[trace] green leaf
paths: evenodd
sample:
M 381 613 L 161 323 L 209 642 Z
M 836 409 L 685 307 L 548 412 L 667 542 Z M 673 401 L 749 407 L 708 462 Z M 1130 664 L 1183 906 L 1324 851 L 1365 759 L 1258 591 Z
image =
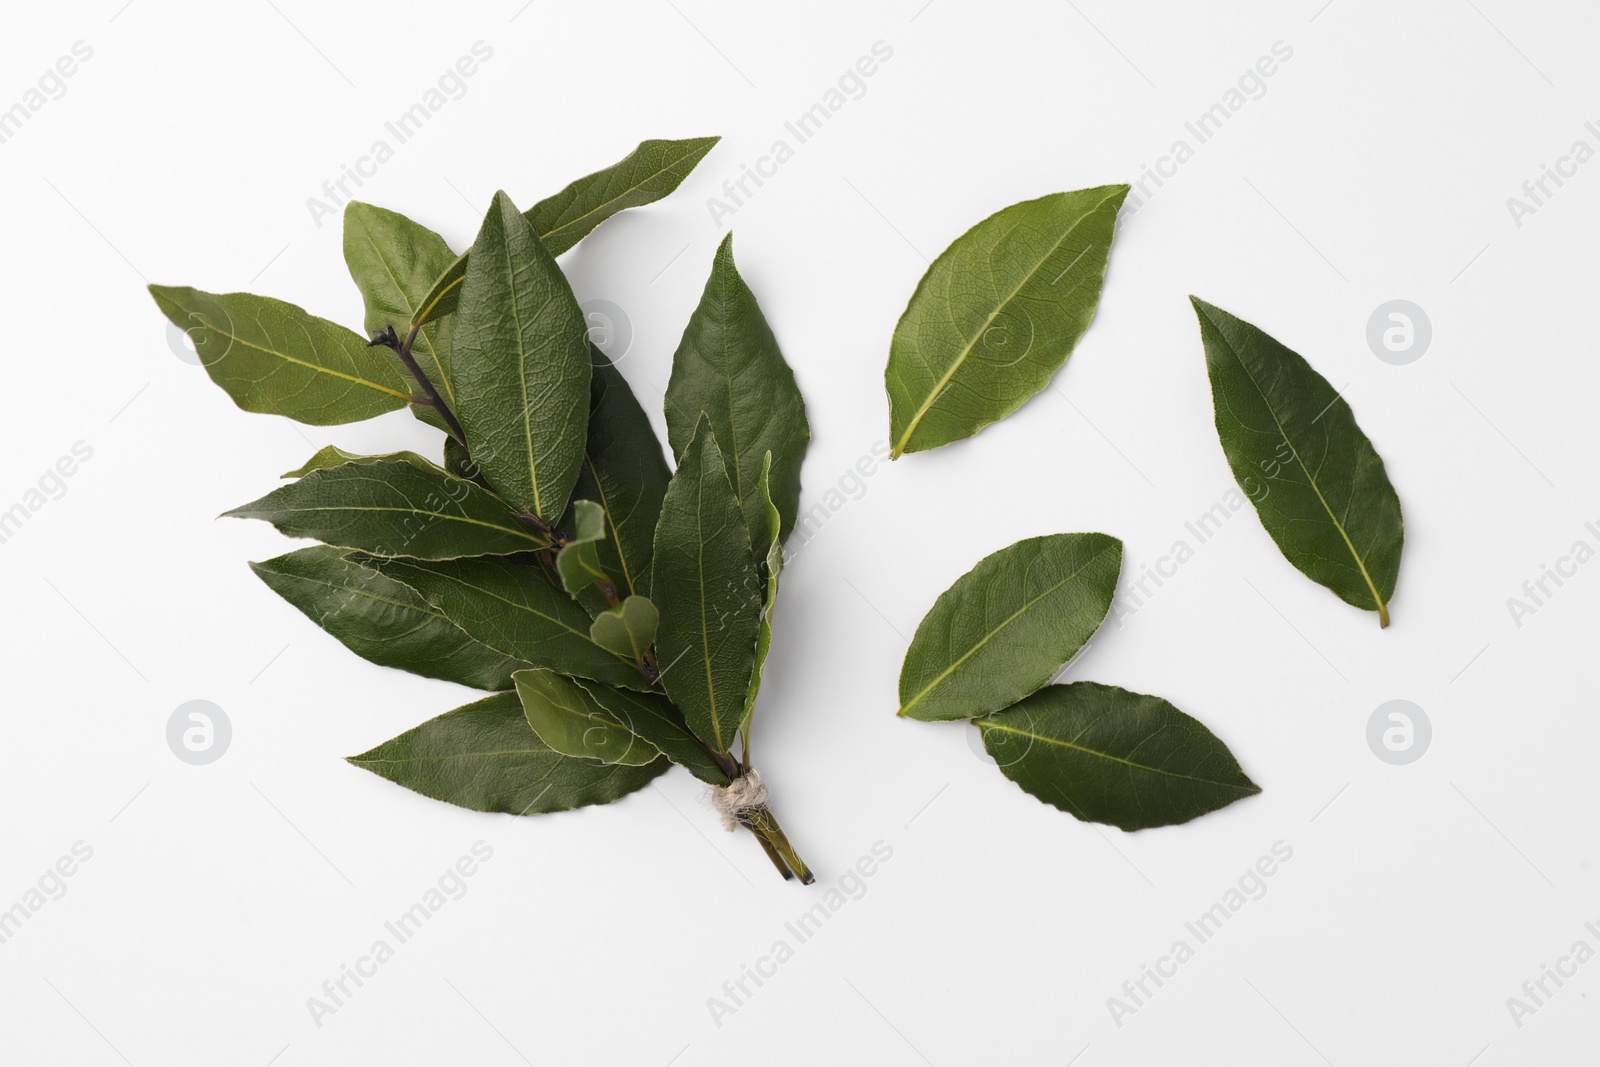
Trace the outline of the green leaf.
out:
M 563 755 L 597 760 L 603 763 L 636 766 L 648 765 L 660 757 L 660 752 L 596 702 L 578 682 L 546 669 L 518 670 L 514 679 L 527 722 L 544 742 Z
M 766 520 L 769 538 L 765 558 L 766 588 L 758 634 L 751 682 L 747 694 L 741 724 L 747 747 L 751 719 L 757 702 L 765 663 L 771 645 L 773 617 L 784 560 L 780 533 L 781 523 L 778 511 L 770 496 L 770 477 L 771 453 L 766 453 L 759 484 L 764 516 Z
M 702 418 L 698 430 L 684 450 L 664 501 L 656 533 L 651 598 L 660 614 L 657 648 L 662 685 L 696 736 L 715 753 L 728 753 L 741 718 L 752 673 L 760 611 L 759 580 L 739 502 L 708 418 Z
M 596 644 L 635 663 L 643 663 L 645 654 L 654 640 L 659 626 L 659 614 L 653 603 L 646 597 L 635 594 L 627 597 L 615 608 L 605 610 L 596 615 L 590 627 L 590 639 Z
M 1090 325 L 1101 293 L 1118 211 L 1130 188 L 1125 184 L 1048 195 L 1007 207 L 972 227 L 936 258 L 917 286 L 895 330 L 885 375 L 890 404 L 891 457 L 931 449 L 971 435 L 1008 415 L 1047 386 Z
M 653 745 L 672 761 L 684 767 L 701 780 L 711 785 L 726 787 L 731 780 L 699 740 L 689 730 L 680 711 L 659 694 L 628 691 L 579 679 L 578 684 L 616 720 Z
M 664 197 L 673 191 L 721 138 L 706 137 L 680 140 L 646 140 L 619 163 L 573 182 L 560 192 L 536 204 L 524 214 L 554 256 L 562 254 L 609 217 L 626 208 L 642 206 Z M 456 310 L 469 255 L 465 253 L 440 273 L 426 292 L 413 323 L 433 321 Z
M 573 809 L 584 805 L 609 803 L 641 788 L 671 766 L 663 759 L 642 767 L 610 765 L 565 756 L 548 747 L 529 726 L 516 692 L 499 693 L 438 716 L 358 756 L 348 757 L 351 763 L 423 795 L 477 811 L 528 815 Z
M 597 582 L 615 585 L 602 568 L 596 548 L 597 544 L 605 539 L 605 514 L 600 505 L 588 500 L 575 500 L 573 506 L 575 533 L 557 555 L 557 572 L 567 592 L 575 598 Z
M 730 233 L 718 249 L 708 283 L 675 354 L 665 400 L 669 444 L 680 458 L 695 434 L 702 416 L 710 419 L 746 517 L 750 540 L 756 551 L 764 552 L 768 540 L 759 487 L 765 452 L 772 452 L 771 490 L 782 517 L 782 533 L 785 538 L 795 524 L 800 492 L 800 470 L 810 436 L 803 398 L 754 297 L 735 268 Z
M 457 258 L 440 235 L 401 214 L 354 200 L 345 207 L 343 243 L 346 265 L 363 298 L 365 309 L 364 328 L 368 335 L 392 325 L 403 339 L 435 279 Z M 455 397 L 451 373 L 451 338 L 449 329 L 431 324 L 420 329 L 412 348 L 413 356 L 449 406 L 454 407 Z M 413 404 L 412 412 L 429 424 L 445 430 L 445 424 L 432 405 Z
M 1107 823 L 1128 831 L 1183 823 L 1261 791 L 1246 775 L 1228 748 L 1201 723 L 1160 698 L 1092 682 L 1049 686 L 1007 709 L 975 720 L 986 749 L 1006 776 L 1031 795 L 1084 821 Z
M 372 462 L 353 462 L 317 470 L 254 501 L 223 514 L 228 517 L 262 519 L 288 536 L 318 539 L 332 545 L 388 556 L 409 556 L 425 559 L 448 559 L 466 556 L 511 554 L 543 548 L 549 543 L 543 535 L 524 526 L 497 497 L 474 483 L 453 476 L 414 454 L 399 454 L 405 458 Z
M 562 254 L 611 216 L 624 209 L 646 205 L 672 193 L 721 138 L 714 136 L 676 140 L 646 140 L 625 158 L 607 168 L 575 180 L 559 192 L 530 208 L 525 214 L 554 256 Z
M 435 466 L 421 456 L 408 451 L 375 455 L 363 455 L 348 452 L 334 445 L 328 445 L 320 449 L 301 467 L 280 475 L 283 479 L 300 478 L 314 471 L 351 463 L 369 464 L 395 462 L 407 462 L 424 469 Z
M 655 528 L 670 475 L 659 441 L 645 413 L 625 379 L 599 349 L 590 346 L 593 371 L 585 460 L 573 496 L 596 501 L 604 509 L 609 531 L 607 539 L 594 545 L 603 571 L 615 579 L 621 596 L 649 592 Z M 569 514 L 561 526 L 571 530 L 576 516 Z
M 1387 626 L 1405 535 L 1400 503 L 1379 456 L 1341 395 L 1301 357 L 1256 327 L 1191 296 L 1199 320 L 1213 396 L 1216 427 L 1231 470 L 1282 553 L 1296 568 L 1352 605 L 1378 613 L 1381 628 Z
M 244 411 L 277 414 L 311 425 L 331 425 L 360 421 L 404 406 L 412 400 L 412 387 L 401 365 L 387 349 L 368 347 L 366 338 L 286 302 L 250 294 L 211 294 L 191 288 L 150 285 L 149 290 L 163 314 L 190 337 L 208 374 Z
M 967 718 L 1000 710 L 1042 687 L 1090 639 L 1108 612 L 1114 596 L 1122 558 L 1122 542 L 1103 533 L 1069 533 L 1024 539 L 985 558 L 940 596 L 917 629 L 904 660 L 899 683 L 900 715 L 926 721 Z
M 356 654 L 373 663 L 484 690 L 504 690 L 512 685 L 511 674 L 529 665 L 488 648 L 469 638 L 410 588 L 375 571 L 346 561 L 343 550 L 326 546 L 313 546 L 249 566 L 264 583 Z
M 454 356 L 458 416 L 479 470 L 506 500 L 551 523 L 561 519 L 583 460 L 591 373 L 586 323 L 565 278 L 535 232 L 502 191 L 496 196 L 475 242 L 455 323 Z
M 406 584 L 469 636 L 502 654 L 564 674 L 631 688 L 649 688 L 649 684 L 633 665 L 590 641 L 588 613 L 534 565 L 493 557 L 431 562 L 412 559 L 379 558 L 356 553 L 351 559 Z

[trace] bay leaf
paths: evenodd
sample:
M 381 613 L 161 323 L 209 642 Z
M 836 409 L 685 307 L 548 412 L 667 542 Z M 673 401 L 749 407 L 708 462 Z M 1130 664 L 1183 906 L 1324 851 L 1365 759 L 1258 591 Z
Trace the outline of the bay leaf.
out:
M 401 555 L 427 559 L 447 559 L 468 556 L 512 554 L 546 547 L 548 538 L 520 522 L 500 499 L 478 485 L 456 477 L 413 454 L 407 459 L 349 463 L 318 469 L 247 504 L 223 513 L 227 517 L 262 519 L 289 537 L 313 538 L 332 545 L 383 555 Z
M 671 761 L 684 767 L 697 778 L 711 785 L 724 787 L 730 784 L 730 778 L 701 742 L 689 729 L 681 712 L 660 694 L 624 690 L 579 678 L 578 684 L 616 720 L 653 745 Z
M 415 388 L 392 351 L 368 347 L 365 337 L 284 301 L 248 294 L 211 294 L 193 288 L 152 285 L 148 288 L 163 314 L 189 336 L 209 376 L 245 411 L 281 415 L 309 425 L 334 425 L 364 420 L 410 404 Z
M 1305 359 L 1256 327 L 1192 296 L 1199 322 L 1212 390 L 1216 428 L 1233 475 L 1254 505 L 1264 527 L 1292 565 L 1351 605 L 1378 613 L 1380 627 L 1388 626 L 1405 532 L 1400 503 L 1380 456 L 1356 422 L 1349 404 Z
M 746 751 L 748 751 L 750 725 L 760 690 L 765 663 L 770 650 L 773 618 L 784 560 L 781 536 L 781 518 L 770 494 L 771 453 L 767 453 L 764 460 L 759 486 L 763 512 L 767 523 L 768 541 L 764 562 L 766 581 L 751 681 L 748 689 L 741 723 Z
M 547 669 L 519 670 L 513 678 L 527 722 L 546 744 L 565 755 L 596 760 L 602 763 L 644 767 L 659 758 L 660 752 L 596 702 L 578 682 Z
M 532 563 L 518 562 L 498 556 L 440 561 L 375 557 L 357 553 L 350 558 L 409 586 L 467 635 L 502 654 L 564 674 L 626 687 L 646 689 L 651 686 L 633 664 L 594 644 L 589 637 L 590 620 L 587 612 Z
M 516 692 L 498 693 L 440 715 L 358 756 L 349 757 L 348 762 L 426 796 L 475 811 L 528 815 L 575 809 L 585 805 L 609 803 L 641 788 L 671 767 L 664 758 L 642 767 L 611 765 L 561 755 L 543 742 L 529 726 Z
M 471 459 L 504 499 L 551 524 L 562 518 L 584 457 L 591 373 L 586 323 L 564 275 L 533 229 L 502 192 L 497 194 L 474 244 L 454 325 L 453 356 L 457 403 L 455 412 L 471 445 Z
M 938 598 L 917 629 L 904 660 L 899 683 L 900 715 L 926 721 L 968 718 L 1000 710 L 1040 688 L 1088 642 L 1106 616 L 1114 596 L 1122 558 L 1122 542 L 1103 533 L 1065 533 L 1025 539 L 985 557 Z
M 567 593 L 575 598 L 597 582 L 613 585 L 612 581 L 602 568 L 595 546 L 605 538 L 605 515 L 601 506 L 589 500 L 575 500 L 572 505 L 574 518 L 572 528 L 574 532 L 558 554 L 556 560 L 557 572 Z
M 603 610 L 595 616 L 590 628 L 590 637 L 594 643 L 637 664 L 642 664 L 646 653 L 654 640 L 659 626 L 659 614 L 653 603 L 646 597 L 635 594 L 627 597 L 616 607 Z
M 683 451 L 665 497 L 655 536 L 651 599 L 660 615 L 656 649 L 661 668 L 660 683 L 697 737 L 716 754 L 727 753 L 739 725 L 752 673 L 760 611 L 760 584 L 741 508 L 709 418 L 702 417 L 697 431 Z
M 1048 686 L 1006 709 L 974 720 L 986 749 L 1005 775 L 1033 796 L 1084 821 L 1106 823 L 1128 831 L 1182 823 L 1260 792 L 1223 743 L 1207 727 L 1161 698 L 1091 682 Z
M 458 258 L 439 234 L 399 213 L 353 200 L 344 209 L 343 248 L 347 267 L 363 298 L 365 308 L 364 327 L 367 336 L 393 325 L 402 340 L 436 278 Z M 455 395 L 451 372 L 451 336 L 449 328 L 438 324 L 422 325 L 410 351 L 446 403 L 454 409 Z M 412 413 L 437 428 L 447 431 L 447 426 L 431 404 L 413 404 Z
M 1125 184 L 1053 194 L 1011 205 L 972 227 L 936 258 L 918 284 L 894 331 L 885 378 L 890 404 L 891 457 L 928 450 L 971 435 L 1010 414 L 1047 386 L 1091 324 L 1102 288 L 1118 211 L 1130 188 Z
M 681 457 L 703 417 L 708 418 L 724 456 L 756 551 L 765 553 L 767 537 L 759 486 L 765 453 L 772 452 L 771 494 L 782 516 L 782 533 L 785 538 L 795 524 L 800 493 L 800 470 L 810 437 L 803 397 L 755 298 L 735 267 L 730 233 L 717 250 L 709 280 L 675 354 L 665 398 L 668 439 L 674 454 Z
M 408 586 L 344 559 L 344 550 L 327 546 L 312 546 L 249 566 L 263 582 L 354 653 L 373 663 L 482 690 L 499 691 L 512 687 L 511 674 L 530 665 L 501 654 L 469 638 Z
M 353 463 L 369 464 L 373 463 L 406 462 L 424 469 L 436 466 L 415 453 L 407 451 L 374 455 L 365 455 L 348 452 L 334 445 L 327 445 L 315 453 L 307 462 L 297 469 L 283 473 L 280 477 L 286 479 L 303 477 L 313 471 Z

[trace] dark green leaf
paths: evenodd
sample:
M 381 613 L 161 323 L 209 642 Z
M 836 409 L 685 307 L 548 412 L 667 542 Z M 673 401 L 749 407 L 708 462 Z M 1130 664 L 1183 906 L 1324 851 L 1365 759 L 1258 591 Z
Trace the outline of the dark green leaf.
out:
M 1114 185 L 1051 195 L 1007 207 L 974 226 L 937 257 L 919 283 L 895 330 L 885 377 L 890 403 L 892 457 L 931 449 L 971 435 L 1011 413 L 1049 384 L 1091 323 L 1100 296 L 1118 211 L 1130 187 Z
M 458 257 L 437 233 L 403 215 L 368 204 L 351 201 L 344 211 L 344 253 L 348 270 L 362 294 L 365 306 L 364 328 L 368 335 L 392 325 L 403 339 L 432 283 Z M 451 372 L 451 336 L 447 327 L 426 324 L 419 331 L 411 352 L 447 404 L 454 407 L 455 397 Z M 418 417 L 442 430 L 446 425 L 430 404 L 417 404 L 412 409 Z
M 1227 747 L 1202 724 L 1162 699 L 1092 682 L 1048 686 L 1006 710 L 972 720 L 980 730 L 985 747 L 1005 775 L 1035 797 L 1085 821 L 1108 823 L 1127 831 L 1183 823 L 1261 791 L 1245 774 Z
M 554 256 L 562 254 L 604 221 L 623 209 L 645 205 L 670 195 L 721 138 L 713 136 L 680 140 L 646 140 L 620 162 L 576 180 L 559 192 L 531 207 L 525 214 Z
M 730 779 L 699 740 L 690 732 L 680 711 L 659 694 L 627 691 L 580 679 L 580 684 L 598 704 L 605 708 L 617 722 L 626 724 L 632 731 L 652 744 L 671 760 L 689 770 L 694 776 L 714 786 L 728 786 Z
M 759 483 L 763 514 L 766 520 L 769 538 L 765 556 L 766 585 L 751 681 L 747 694 L 741 727 L 745 732 L 745 742 L 748 746 L 748 735 L 761 684 L 765 661 L 770 650 L 774 611 L 784 559 L 781 538 L 781 520 L 777 509 L 771 498 L 769 486 L 771 454 L 766 453 Z
M 504 690 L 512 686 L 511 674 L 530 665 L 474 642 L 410 588 L 375 571 L 344 560 L 344 550 L 315 545 L 263 562 L 251 563 L 251 568 L 262 581 L 357 655 L 374 663 L 483 690 Z
M 654 543 L 655 561 L 651 597 L 661 616 L 656 648 L 662 671 L 661 683 L 697 737 L 716 753 L 728 753 L 741 718 L 752 673 L 760 611 L 760 583 L 738 499 L 708 418 L 704 418 L 681 456 L 664 501 Z
M 1122 542 L 1102 533 L 1073 533 L 1027 538 L 986 557 L 942 594 L 917 629 L 903 663 L 899 686 L 902 716 L 928 721 L 966 718 L 1001 710 L 1041 687 L 1090 639 L 1106 615 L 1114 596 L 1122 559 Z
M 659 626 L 659 612 L 648 598 L 637 594 L 626 597 L 616 608 L 609 608 L 596 615 L 590 627 L 591 640 L 603 648 L 636 663 L 643 663 L 645 654 L 654 640 Z
M 313 426 L 357 422 L 407 405 L 414 389 L 393 353 L 383 348 L 369 348 L 364 337 L 286 302 L 250 294 L 210 294 L 192 288 L 151 285 L 150 291 L 163 314 L 177 327 L 187 332 L 208 374 L 243 410 L 281 415 Z
M 545 745 L 529 726 L 515 691 L 497 694 L 443 714 L 360 755 L 349 758 L 349 762 L 424 795 L 476 811 L 531 815 L 611 802 L 642 787 L 671 766 L 663 759 L 642 767 L 610 765 L 564 756 Z
M 399 454 L 405 458 L 375 462 L 353 462 L 317 470 L 250 503 L 223 514 L 229 517 L 267 520 L 286 536 L 312 538 L 337 546 L 383 555 L 444 559 L 466 556 L 510 554 L 544 548 L 548 540 L 516 519 L 502 501 L 478 485 L 453 476 L 413 454 Z
M 617 580 L 620 595 L 649 593 L 654 533 L 670 474 L 658 439 L 645 413 L 623 377 L 598 348 L 590 347 L 593 371 L 586 457 L 573 495 L 598 502 L 605 509 L 609 536 L 595 546 L 602 570 Z M 576 517 L 569 514 L 562 527 L 571 530 Z
M 384 559 L 357 554 L 352 558 L 408 585 L 473 639 L 508 656 L 561 673 L 626 687 L 649 688 L 649 684 L 634 665 L 595 645 L 589 638 L 590 620 L 586 611 L 550 580 L 538 566 L 495 557 L 429 562 L 411 559 Z
M 482 475 L 510 502 L 552 523 L 564 513 L 584 456 L 591 373 L 586 323 L 564 276 L 532 228 L 503 192 L 497 194 L 474 245 L 456 318 L 453 345 L 458 417 Z
M 597 760 L 603 763 L 641 766 L 649 764 L 660 757 L 660 752 L 596 702 L 578 682 L 547 669 L 517 671 L 514 681 L 528 723 L 539 737 L 552 748 L 568 756 Z
M 1377 452 L 1358 425 L 1346 400 L 1301 357 L 1256 327 L 1191 296 L 1199 320 L 1213 396 L 1216 427 L 1232 472 L 1285 557 L 1299 570 L 1352 605 L 1378 612 L 1381 627 L 1389 624 L 1388 604 L 1396 586 L 1404 533 L 1400 503 Z
M 675 354 L 665 400 L 669 442 L 675 455 L 682 456 L 703 416 L 709 418 L 746 517 L 750 540 L 756 551 L 765 552 L 768 538 L 759 487 L 765 452 L 772 452 L 771 494 L 782 516 L 782 534 L 786 537 L 796 521 L 800 491 L 800 470 L 810 436 L 803 398 L 754 297 L 735 267 L 729 234 L 718 249 L 708 283 Z

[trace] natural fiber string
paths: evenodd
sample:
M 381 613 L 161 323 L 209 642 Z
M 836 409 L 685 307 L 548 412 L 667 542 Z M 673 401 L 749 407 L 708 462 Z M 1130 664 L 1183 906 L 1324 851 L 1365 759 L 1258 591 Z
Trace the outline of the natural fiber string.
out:
M 725 787 L 713 787 L 711 791 L 711 803 L 721 818 L 723 828 L 730 832 L 735 831 L 746 814 L 764 808 L 768 799 L 768 790 L 756 770 L 751 769 Z

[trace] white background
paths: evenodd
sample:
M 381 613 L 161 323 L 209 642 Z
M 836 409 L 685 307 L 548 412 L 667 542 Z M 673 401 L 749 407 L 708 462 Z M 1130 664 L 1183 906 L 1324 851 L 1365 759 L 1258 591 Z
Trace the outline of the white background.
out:
M 1518 227 L 1505 202 L 1599 120 L 1592 7 L 1482 0 L 1183 3 L 818 3 L 773 10 L 696 0 L 593 4 L 105 1 L 19 8 L 0 41 L 0 108 L 14 103 L 78 40 L 94 54 L 0 151 L 6 329 L 0 511 L 20 501 L 78 440 L 94 454 L 0 551 L 8 682 L 0 738 L 0 909 L 11 906 L 80 839 L 94 854 L 0 951 L 0 1061 L 22 1064 L 824 1064 L 1499 1064 L 1573 1062 L 1593 1055 L 1595 962 L 1516 1026 L 1506 1003 L 1596 920 L 1594 644 L 1600 565 L 1584 566 L 1518 627 L 1506 600 L 1593 532 L 1594 262 L 1600 163 L 1588 165 Z M 438 443 L 405 413 L 324 430 L 243 412 L 170 347 L 146 281 L 268 293 L 359 327 L 361 302 L 342 265 L 337 217 L 317 226 L 307 205 L 480 39 L 494 56 L 358 193 L 468 243 L 496 187 L 526 205 L 654 137 L 725 137 L 674 197 L 607 223 L 562 260 L 580 297 L 624 307 L 635 335 L 621 366 L 657 422 L 671 355 L 725 229 L 805 391 L 813 430 L 802 506 L 816 504 L 888 431 L 882 375 L 891 330 L 929 256 L 1000 206 L 1048 192 L 1135 179 L 1280 40 L 1293 58 L 1120 229 L 1098 318 L 1052 389 L 971 441 L 878 469 L 797 555 L 786 581 L 756 743 L 777 811 L 820 878 L 812 890 L 779 882 L 752 839 L 720 833 L 696 783 L 679 770 L 614 806 L 528 820 L 468 813 L 405 791 L 342 761 L 472 695 L 358 660 L 261 585 L 244 565 L 287 549 L 270 527 L 212 517 L 263 492 L 325 442 L 364 452 Z M 1187 826 L 1131 834 L 1077 822 L 1022 793 L 974 754 L 970 727 L 896 720 L 896 677 L 908 636 L 938 593 L 982 556 L 1027 535 L 1101 529 L 1126 540 L 1125 582 L 1159 559 L 1233 485 L 1214 431 L 1191 291 L 1253 321 L 1301 352 L 1348 398 L 1400 491 L 1409 535 L 1388 631 L 1293 570 L 1246 508 L 1139 609 L 1103 631 L 1069 674 L 1163 695 L 1212 726 L 1265 792 Z M 306 1003 L 480 839 L 494 850 L 468 887 L 319 1027 Z M 706 204 L 881 39 L 893 58 L 733 216 L 714 223 Z M 1212 940 L 1119 1027 L 1107 1005 L 1279 840 L 1294 854 Z M 706 1002 L 759 957 L 878 840 L 894 856 L 720 1028 Z M 191 698 L 225 708 L 235 736 L 218 763 L 189 767 L 167 750 L 167 717 Z M 1420 762 L 1391 767 L 1368 750 L 1368 716 L 1397 697 L 1425 708 L 1435 736 Z M 1425 308 L 1435 337 L 1417 363 L 1390 366 L 1367 347 L 1368 315 L 1394 297 Z

